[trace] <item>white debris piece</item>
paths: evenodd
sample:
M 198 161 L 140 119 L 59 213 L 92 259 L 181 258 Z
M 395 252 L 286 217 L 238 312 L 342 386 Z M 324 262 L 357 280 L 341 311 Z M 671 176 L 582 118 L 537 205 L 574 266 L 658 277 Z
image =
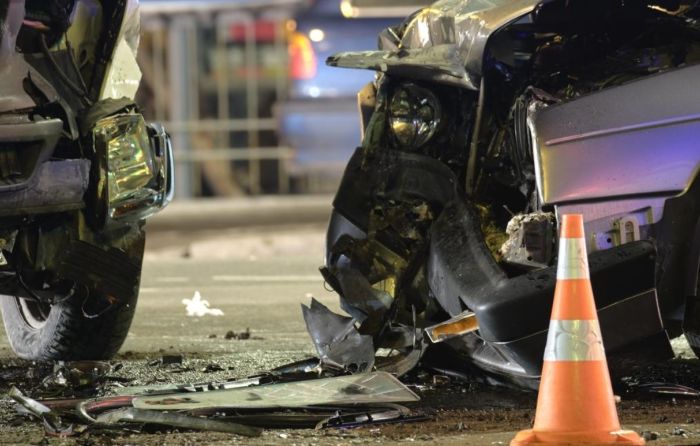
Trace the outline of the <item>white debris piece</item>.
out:
M 206 315 L 218 316 L 222 316 L 224 315 L 223 311 L 217 308 L 210 308 L 210 304 L 207 300 L 203 300 L 199 291 L 196 291 L 191 299 L 183 299 L 182 303 L 186 306 L 187 316 L 194 317 L 202 317 Z

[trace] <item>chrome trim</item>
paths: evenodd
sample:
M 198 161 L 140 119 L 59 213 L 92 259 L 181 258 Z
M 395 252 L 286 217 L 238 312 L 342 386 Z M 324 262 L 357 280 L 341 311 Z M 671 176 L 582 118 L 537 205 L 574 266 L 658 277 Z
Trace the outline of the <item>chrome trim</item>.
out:
M 169 137 L 160 124 L 146 124 L 140 114 L 122 114 L 104 118 L 97 123 L 93 132 L 93 137 L 100 162 L 99 177 L 97 184 L 97 193 L 99 200 L 104 202 L 104 223 L 117 222 L 126 222 L 143 220 L 158 212 L 172 201 L 174 188 L 174 166 L 172 148 Z

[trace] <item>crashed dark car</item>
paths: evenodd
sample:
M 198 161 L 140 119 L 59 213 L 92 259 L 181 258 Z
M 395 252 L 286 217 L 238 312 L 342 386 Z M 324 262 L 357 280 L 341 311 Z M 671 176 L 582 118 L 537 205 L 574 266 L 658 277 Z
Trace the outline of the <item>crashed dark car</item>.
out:
M 335 55 L 327 63 L 337 67 L 376 70 L 376 80 L 359 93 L 364 130 L 362 143 L 349 162 L 336 197 L 328 234 L 324 278 L 341 296 L 341 306 L 351 317 L 335 316 L 317 302 L 305 311 L 307 323 L 325 365 L 351 371 L 374 367 L 403 375 L 414 366 L 437 343 L 494 379 L 527 386 L 535 385 L 540 372 L 556 278 L 558 224 L 561 214 L 584 214 L 592 282 L 612 373 L 636 364 L 672 357 L 670 339 L 684 334 L 697 355 L 700 351 L 700 305 L 696 304 L 700 255 L 700 87 L 700 10 L 696 2 L 632 0 L 441 0 L 379 35 L 379 50 Z M 326 327 L 346 327 L 331 336 Z
M 8 338 L 15 353 L 26 359 L 59 359 L 108 358 L 115 354 L 126 337 L 135 310 L 145 243 L 144 220 L 162 208 L 172 199 L 172 153 L 168 136 L 161 126 L 146 123 L 133 99 L 141 76 L 135 58 L 139 35 L 138 1 L 16 0 L 0 2 L 0 251 L 0 305 Z

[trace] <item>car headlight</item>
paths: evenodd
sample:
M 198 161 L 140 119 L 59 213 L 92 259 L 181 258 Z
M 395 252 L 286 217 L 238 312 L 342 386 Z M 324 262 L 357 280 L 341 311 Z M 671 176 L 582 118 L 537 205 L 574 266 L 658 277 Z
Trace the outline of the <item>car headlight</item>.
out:
M 93 130 L 93 138 L 98 161 L 96 190 L 98 201 L 103 209 L 103 216 L 98 218 L 106 222 L 114 220 L 133 221 L 144 219 L 166 206 L 172 197 L 172 152 L 167 135 L 160 127 L 147 125 L 141 114 L 121 114 L 104 118 L 97 121 Z
M 396 141 L 402 148 L 413 149 L 423 146 L 433 137 L 440 123 L 440 103 L 436 96 L 427 89 L 411 84 L 405 84 L 397 87 L 390 101 L 389 108 L 389 121 L 391 130 Z

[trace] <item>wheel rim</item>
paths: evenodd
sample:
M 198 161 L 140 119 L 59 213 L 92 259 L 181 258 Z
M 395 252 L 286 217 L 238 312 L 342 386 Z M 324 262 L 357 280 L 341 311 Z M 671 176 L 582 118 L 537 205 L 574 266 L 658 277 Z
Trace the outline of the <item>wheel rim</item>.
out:
M 15 298 L 23 318 L 29 326 L 35 329 L 40 329 L 45 326 L 49 316 L 51 308 L 50 305 L 40 303 L 27 299 L 19 298 Z

